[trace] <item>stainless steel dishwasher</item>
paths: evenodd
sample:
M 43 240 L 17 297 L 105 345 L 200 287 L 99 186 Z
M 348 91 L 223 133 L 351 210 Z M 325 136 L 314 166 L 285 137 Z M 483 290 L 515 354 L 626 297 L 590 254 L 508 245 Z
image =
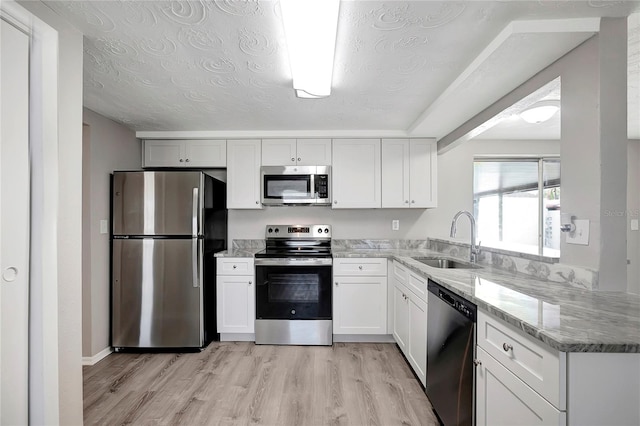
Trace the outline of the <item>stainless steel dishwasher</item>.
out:
M 474 425 L 474 371 L 473 358 L 475 350 L 475 330 L 477 309 L 475 305 L 430 280 L 428 284 L 427 366 L 426 381 L 426 392 L 440 421 L 446 426 L 461 425 Z

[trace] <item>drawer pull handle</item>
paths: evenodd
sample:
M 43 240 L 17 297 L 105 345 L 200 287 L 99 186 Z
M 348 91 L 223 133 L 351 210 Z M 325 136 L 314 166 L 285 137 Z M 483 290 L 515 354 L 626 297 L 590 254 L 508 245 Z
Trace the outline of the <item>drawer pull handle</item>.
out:
M 482 364 L 482 362 L 481 361 L 476 359 L 476 360 L 473 361 L 474 365 L 477 366 L 481 366 Z
M 234 264 L 232 268 L 235 269 L 238 267 L 235 265 Z
M 335 285 L 338 286 L 339 285 L 338 282 L 335 282 Z
M 513 349 L 513 346 L 509 344 L 505 343 L 503 343 L 503 349 L 505 352 L 509 352 L 508 351 Z
M 360 271 L 361 270 L 364 268 L 361 266 L 358 267 Z
M 249 280 L 248 285 L 251 285 L 252 283 L 252 281 L 250 281 Z

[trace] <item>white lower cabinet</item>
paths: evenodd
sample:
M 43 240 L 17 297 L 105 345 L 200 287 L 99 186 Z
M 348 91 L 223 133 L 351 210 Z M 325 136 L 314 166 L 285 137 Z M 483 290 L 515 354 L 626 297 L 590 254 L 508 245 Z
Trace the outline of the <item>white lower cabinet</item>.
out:
M 476 371 L 476 422 L 478 426 L 489 425 L 567 425 L 575 426 L 595 425 L 640 425 L 640 411 L 637 406 L 640 399 L 640 353 L 561 352 L 536 339 L 517 328 L 483 311 L 478 311 Z
M 386 324 L 387 286 L 386 277 L 351 277 L 343 276 L 334 278 L 333 330 L 333 334 L 386 334 Z
M 225 271 L 226 275 L 217 274 L 216 294 L 217 298 L 217 333 L 249 334 L 254 333 L 255 315 L 255 280 L 253 270 L 253 259 L 247 258 L 217 258 L 217 271 Z
M 347 258 L 334 260 L 333 311 L 333 334 L 366 335 L 386 335 L 387 323 L 387 260 L 383 258 Z
M 424 301 L 409 293 L 409 333 L 408 350 L 406 355 L 415 372 L 423 385 L 426 385 L 427 353 L 427 303 Z
M 392 276 L 394 281 L 393 302 L 394 313 L 393 318 L 393 335 L 395 340 L 422 384 L 426 386 L 427 346 L 427 308 L 426 296 L 417 295 L 403 284 L 402 280 L 408 282 L 412 280 L 420 281 L 425 279 L 409 271 L 397 262 L 393 263 L 394 272 Z
M 393 293 L 394 301 L 393 305 L 394 309 L 393 334 L 395 340 L 403 353 L 406 353 L 409 337 L 409 312 L 406 291 L 403 287 L 395 284 Z
M 476 390 L 476 426 L 557 425 L 566 425 L 566 413 L 556 408 L 481 348 L 477 347 Z

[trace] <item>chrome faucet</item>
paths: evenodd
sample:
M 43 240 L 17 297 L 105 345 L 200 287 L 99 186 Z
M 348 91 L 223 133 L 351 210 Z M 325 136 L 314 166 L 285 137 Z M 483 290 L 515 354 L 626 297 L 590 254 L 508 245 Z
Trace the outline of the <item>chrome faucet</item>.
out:
M 451 229 L 450 233 L 450 237 L 455 237 L 457 229 L 457 221 L 460 216 L 465 215 L 469 218 L 470 222 L 471 231 L 470 252 L 470 262 L 475 263 L 477 259 L 477 256 L 480 252 L 480 245 L 476 243 L 476 224 L 475 219 L 472 214 L 467 211 L 459 211 L 454 217 L 452 221 Z

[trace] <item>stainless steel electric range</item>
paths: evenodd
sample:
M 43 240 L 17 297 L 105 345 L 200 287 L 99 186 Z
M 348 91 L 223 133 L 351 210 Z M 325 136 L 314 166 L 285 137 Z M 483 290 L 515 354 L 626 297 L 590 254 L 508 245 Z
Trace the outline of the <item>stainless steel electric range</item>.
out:
M 268 225 L 265 232 L 266 249 L 255 255 L 256 281 L 256 311 L 255 332 L 256 344 L 309 345 L 332 345 L 332 285 L 331 225 Z

